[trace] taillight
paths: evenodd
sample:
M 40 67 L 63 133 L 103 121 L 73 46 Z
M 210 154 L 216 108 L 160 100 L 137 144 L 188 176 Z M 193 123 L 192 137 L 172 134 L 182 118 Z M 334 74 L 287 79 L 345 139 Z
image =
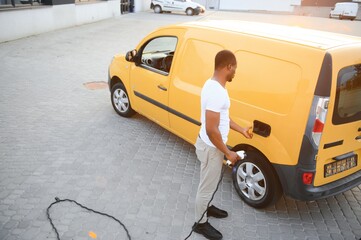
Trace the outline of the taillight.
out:
M 306 172 L 302 174 L 302 180 L 305 185 L 309 185 L 312 184 L 313 180 L 314 174 L 313 172 Z
M 317 105 L 315 109 L 315 119 L 312 132 L 312 138 L 316 146 L 320 146 L 319 145 L 323 130 L 326 119 L 327 112 L 328 108 L 329 98 L 327 97 L 320 97 L 317 102 Z

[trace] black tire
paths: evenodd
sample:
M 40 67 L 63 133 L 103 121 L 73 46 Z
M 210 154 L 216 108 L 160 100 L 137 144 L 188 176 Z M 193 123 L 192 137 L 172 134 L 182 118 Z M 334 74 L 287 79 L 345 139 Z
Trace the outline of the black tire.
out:
M 154 12 L 157 13 L 162 13 L 162 9 L 159 5 L 155 5 L 157 6 L 154 6 Z
M 128 94 L 123 84 L 121 83 L 117 83 L 112 87 L 111 92 L 111 99 L 112 105 L 114 109 L 117 113 L 118 114 L 123 117 L 128 117 L 126 118 L 133 116 L 136 112 L 132 109 Z
M 232 174 L 233 184 L 238 194 L 244 202 L 251 206 L 255 208 L 263 208 L 268 206 L 274 203 L 279 199 L 282 194 L 282 190 L 277 176 L 274 169 L 266 158 L 262 154 L 251 151 L 246 152 L 247 156 L 246 158 L 237 162 L 233 169 Z
M 188 8 L 187 10 L 186 8 L 186 13 L 189 17 L 190 16 L 194 15 L 194 10 L 192 8 Z

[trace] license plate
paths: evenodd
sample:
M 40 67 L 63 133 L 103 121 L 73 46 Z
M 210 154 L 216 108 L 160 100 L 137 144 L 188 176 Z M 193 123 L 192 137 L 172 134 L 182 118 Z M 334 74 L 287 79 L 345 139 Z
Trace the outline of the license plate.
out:
M 357 166 L 357 159 L 358 161 L 357 155 L 354 155 L 341 160 L 324 165 L 324 177 L 326 178 L 344 171 L 348 170 Z

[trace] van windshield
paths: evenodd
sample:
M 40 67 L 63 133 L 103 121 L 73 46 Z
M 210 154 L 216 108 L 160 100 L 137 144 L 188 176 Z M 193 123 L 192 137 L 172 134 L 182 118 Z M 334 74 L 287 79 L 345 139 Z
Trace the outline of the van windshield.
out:
M 335 107 L 333 117 L 333 124 L 340 124 L 352 122 L 359 120 L 361 120 L 361 64 L 356 64 L 358 65 L 349 66 L 342 69 L 339 72 L 337 80 L 337 87 Z

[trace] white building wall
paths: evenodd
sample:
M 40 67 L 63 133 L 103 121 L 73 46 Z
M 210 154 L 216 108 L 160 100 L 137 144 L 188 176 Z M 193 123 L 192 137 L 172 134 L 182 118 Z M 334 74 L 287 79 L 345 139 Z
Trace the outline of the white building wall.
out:
M 267 11 L 288 12 L 292 12 L 294 8 L 295 5 L 299 5 L 301 4 L 301 0 L 220 0 L 220 3 L 219 10 L 237 10 L 248 11 L 252 10 L 261 11 Z
M 134 11 L 137 12 L 146 11 L 150 10 L 150 8 L 151 0 L 134 0 Z
M 117 16 L 120 16 L 120 0 L 110 0 L 108 1 L 101 1 L 89 4 L 71 4 L 57 5 L 45 7 L 12 11 L 3 11 L 0 15 L 0 42 L 8 41 L 20 38 L 69 27 L 97 21 Z
M 97 3 L 87 4 L 82 4 L 76 5 L 75 12 L 76 10 L 76 23 L 77 25 L 89 23 L 109 18 L 115 17 L 120 15 L 120 0 L 107 0 L 109 1 L 95 2 Z M 92 6 L 92 5 L 96 5 L 97 6 Z

